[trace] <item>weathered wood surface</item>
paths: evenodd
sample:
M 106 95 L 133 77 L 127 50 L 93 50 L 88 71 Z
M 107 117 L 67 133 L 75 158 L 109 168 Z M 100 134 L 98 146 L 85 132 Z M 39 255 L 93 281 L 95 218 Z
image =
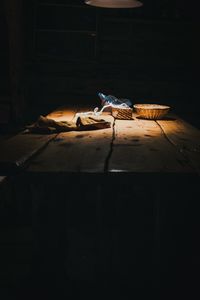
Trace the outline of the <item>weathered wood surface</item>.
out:
M 3 143 L 0 149 L 0 166 L 1 176 L 5 171 L 26 167 L 29 161 L 28 172 L 48 172 L 63 173 L 79 172 L 100 173 L 110 172 L 155 173 L 200 173 L 200 131 L 177 117 L 176 116 L 163 120 L 156 121 L 139 119 L 135 113 L 132 120 L 115 120 L 109 113 L 105 113 L 101 116 L 106 120 L 111 122 L 111 128 L 89 131 L 74 131 L 57 134 L 46 135 L 21 133 Z M 89 108 L 74 108 L 62 107 L 47 116 L 57 121 L 70 120 L 75 120 L 75 113 L 78 111 L 85 111 Z
M 108 113 L 104 113 L 102 117 L 107 120 L 112 122 L 112 128 L 103 130 L 60 133 L 36 158 L 32 160 L 28 169 L 29 172 L 96 172 L 124 172 L 141 173 L 145 172 L 156 173 L 195 173 L 199 171 L 200 158 L 197 151 L 198 147 L 200 131 L 177 117 L 169 118 L 162 121 L 145 120 L 139 119 L 134 113 L 134 120 L 114 120 Z M 192 161 L 181 150 L 186 143 L 190 148 L 195 149 L 190 157 Z M 174 143 L 170 142 L 174 138 Z
M 42 149 L 52 140 L 56 137 L 56 134 L 51 134 L 47 135 L 41 134 L 31 134 L 24 131 L 6 141 L 1 143 L 0 152 L 0 174 L 4 175 L 6 173 L 14 171 L 20 168 L 24 168 L 28 160 L 38 153 Z M 61 111 L 59 109 L 52 113 L 47 116 L 48 117 L 57 120 L 70 120 L 73 118 L 76 111 L 74 107 L 66 111 L 66 108 Z
M 161 120 L 157 121 L 157 125 L 158 123 L 161 129 L 162 129 L 163 133 L 170 143 L 176 148 L 178 152 L 182 154 L 182 155 L 191 167 L 197 171 L 199 174 L 200 172 L 200 130 L 187 123 L 183 120 L 179 118 L 174 119 L 176 120 Z
M 34 172 L 88 172 L 101 173 L 105 171 L 107 158 L 110 152 L 110 148 L 113 132 L 112 126 L 111 128 L 106 128 L 106 129 L 90 131 L 76 131 L 61 133 L 50 143 L 46 149 L 31 162 L 29 169 L 29 171 Z M 106 121 L 113 122 L 113 117 L 109 115 L 105 115 L 104 118 Z
M 109 165 L 109 171 L 114 172 L 120 171 L 131 172 L 192 172 L 194 171 L 188 163 L 187 159 L 170 143 L 167 137 L 156 122 L 152 120 L 146 120 L 138 119 L 136 115 L 134 115 L 134 121 L 115 120 L 115 138 L 113 142 L 113 150 Z M 177 129 L 176 126 L 173 126 L 172 130 L 176 133 Z M 173 123 L 175 120 L 170 121 L 164 121 Z M 186 128 L 187 124 L 185 124 Z

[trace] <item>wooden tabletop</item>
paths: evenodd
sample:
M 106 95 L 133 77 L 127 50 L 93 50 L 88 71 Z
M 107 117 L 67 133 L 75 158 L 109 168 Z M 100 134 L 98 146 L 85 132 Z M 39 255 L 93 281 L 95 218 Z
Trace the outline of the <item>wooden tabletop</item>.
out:
M 139 119 L 135 113 L 133 115 L 133 120 L 119 120 L 115 119 L 108 113 L 103 113 L 101 117 L 107 121 L 111 122 L 111 128 L 98 130 L 65 132 L 57 134 L 40 135 L 23 132 L 3 143 L 0 150 L 0 167 L 1 173 L 20 168 L 25 168 L 29 172 L 77 173 L 77 172 L 100 173 L 110 172 L 155 173 L 200 173 L 200 131 L 176 116 L 169 116 L 164 119 L 158 121 Z M 75 116 L 76 112 L 88 110 L 87 109 L 67 108 L 66 107 L 57 110 L 48 115 L 48 117 L 58 121 L 67 120 L 72 120 Z

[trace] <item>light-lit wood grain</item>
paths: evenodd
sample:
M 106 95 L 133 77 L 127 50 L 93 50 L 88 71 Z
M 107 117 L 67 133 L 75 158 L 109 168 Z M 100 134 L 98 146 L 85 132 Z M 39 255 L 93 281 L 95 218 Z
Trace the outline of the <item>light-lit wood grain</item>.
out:
M 182 154 L 177 151 L 176 149 L 168 140 L 164 135 L 160 127 L 155 121 L 138 119 L 135 115 L 133 121 L 129 121 L 115 120 L 115 136 L 112 155 L 109 164 L 109 171 L 112 172 L 180 172 L 194 172 L 194 170 L 189 166 L 187 161 Z
M 23 167 L 23 166 L 28 159 L 29 159 L 34 155 L 51 140 L 56 136 L 54 135 L 47 135 L 29 134 L 21 133 L 2 144 L 0 151 L 0 170 L 10 171 L 19 167 Z
M 23 168 L 28 160 L 37 154 L 42 149 L 52 140 L 56 137 L 56 134 L 45 135 L 43 134 L 30 134 L 25 131 L 9 139 L 1 144 L 0 151 L 0 172 L 9 172 L 15 170 L 19 168 Z M 48 115 L 47 117 L 52 118 L 56 120 L 61 120 L 71 121 L 74 116 L 76 112 L 75 108 L 71 109 L 66 110 L 64 108 L 61 112 L 60 109 Z
M 174 120 L 160 120 L 156 122 L 160 125 L 160 126 L 171 144 L 175 146 L 178 152 L 182 154 L 188 162 L 188 164 L 194 168 L 199 174 L 200 172 L 200 130 L 199 130 L 186 122 L 177 117 L 176 116 Z
M 70 106 L 72 107 L 62 106 L 64 107 L 60 107 L 54 111 L 48 114 L 46 117 L 52 119 L 56 121 L 71 121 L 74 117 L 76 113 L 79 110 L 75 107 Z
M 111 122 L 111 128 L 89 131 L 74 131 L 50 135 L 28 134 L 22 133 L 2 143 L 0 150 L 0 164 L 1 170 L 15 167 L 26 166 L 28 161 L 28 172 L 52 172 L 56 173 L 85 172 L 97 173 L 108 172 L 137 172 L 141 173 L 146 172 L 161 173 L 199 173 L 200 165 L 200 157 L 199 153 L 200 141 L 200 131 L 177 117 L 158 121 L 139 119 L 134 113 L 133 120 L 114 120 L 112 116 L 105 112 L 101 117 L 107 121 Z M 91 108 L 70 108 L 62 107 L 46 116 L 57 121 L 76 121 L 76 112 L 81 112 L 92 110 Z
M 33 172 L 94 172 L 100 173 L 104 172 L 106 158 L 107 158 L 109 154 L 113 131 L 111 126 L 111 128 L 89 131 L 81 131 L 61 133 L 50 143 L 46 149 L 32 161 L 28 170 L 28 171 Z M 112 123 L 113 121 L 113 116 L 104 116 L 104 119 Z

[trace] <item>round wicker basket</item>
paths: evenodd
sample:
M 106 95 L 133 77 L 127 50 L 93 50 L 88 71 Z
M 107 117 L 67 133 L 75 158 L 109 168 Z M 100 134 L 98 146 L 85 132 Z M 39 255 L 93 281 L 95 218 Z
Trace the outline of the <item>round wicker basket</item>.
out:
M 169 112 L 170 108 L 170 107 L 165 105 L 151 104 L 135 104 L 134 107 L 136 111 L 136 112 L 139 116 L 140 117 L 146 119 L 161 119 Z

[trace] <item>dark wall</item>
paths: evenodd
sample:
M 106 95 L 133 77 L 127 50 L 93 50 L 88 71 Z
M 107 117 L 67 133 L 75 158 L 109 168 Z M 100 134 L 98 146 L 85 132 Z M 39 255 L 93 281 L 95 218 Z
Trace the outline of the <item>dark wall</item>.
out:
M 199 36 L 199 24 L 194 6 L 189 8 L 184 1 L 144 1 L 144 6 L 137 9 L 101 9 L 87 6 L 81 1 L 59 0 L 35 0 L 28 2 L 24 0 L 24 8 L 26 12 L 27 20 L 26 45 L 27 49 L 26 64 L 28 96 L 30 102 L 42 105 L 57 104 L 73 102 L 90 103 L 98 102 L 97 92 L 99 91 L 133 99 L 133 102 L 143 102 L 150 101 L 169 104 L 180 110 L 186 111 L 189 105 L 191 111 L 199 107 L 198 79 L 195 74 L 198 69 L 198 52 L 197 47 Z
M 3 3 L 3 1 L 0 1 L 0 95 L 7 94 L 9 89 L 9 52 L 8 43 L 7 28 L 5 14 Z
M 6 18 L 3 1 L 0 1 L 0 125 L 8 122 L 10 117 L 10 96 L 9 98 L 10 92 L 9 70 L 9 56 L 8 35 L 8 31 L 6 22 Z
M 23 79 L 24 75 L 23 58 L 23 47 L 24 41 L 23 32 L 24 30 L 23 21 L 22 0 L 5 0 L 0 2 L 0 72 L 0 125 L 6 123 L 17 122 L 22 119 L 24 111 L 23 94 Z

